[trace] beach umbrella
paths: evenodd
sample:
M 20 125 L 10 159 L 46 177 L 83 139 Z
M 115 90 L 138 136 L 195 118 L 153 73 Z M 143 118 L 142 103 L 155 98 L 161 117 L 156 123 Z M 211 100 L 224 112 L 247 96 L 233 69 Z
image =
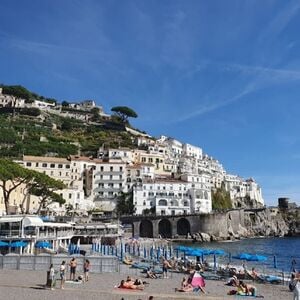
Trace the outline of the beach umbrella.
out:
M 267 257 L 265 256 L 254 254 L 256 255 L 249 255 L 251 256 L 247 259 L 245 260 L 252 261 L 266 261 L 267 259 Z
M 0 247 L 5 247 L 9 245 L 7 242 L 0 241 Z
M 210 251 L 211 253 L 209 254 L 220 255 L 224 255 L 225 253 L 225 251 L 221 249 L 215 249 Z
M 25 247 L 29 244 L 27 242 L 21 241 L 15 241 L 17 242 L 13 242 L 9 244 L 10 247 L 14 247 L 17 248 L 21 247 Z
M 51 243 L 47 241 L 39 241 L 35 244 L 35 248 L 51 248 Z M 70 247 L 71 249 L 68 250 L 72 250 L 72 245 L 70 243 Z
M 246 253 L 241 253 L 235 256 L 232 256 L 232 258 L 237 259 L 244 260 L 248 260 L 251 256 L 250 254 Z
M 180 246 L 182 245 L 178 246 L 174 249 L 184 252 L 187 251 L 192 251 L 193 249 L 193 248 L 185 246 Z

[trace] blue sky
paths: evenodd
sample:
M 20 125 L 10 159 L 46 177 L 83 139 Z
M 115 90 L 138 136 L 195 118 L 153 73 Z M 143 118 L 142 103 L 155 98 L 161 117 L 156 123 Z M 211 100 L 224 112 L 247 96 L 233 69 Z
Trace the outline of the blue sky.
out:
M 299 38 L 300 18 L 300 1 L 273 1 L 269 0 L 235 1 L 208 0 L 204 1 L 148 0 L 129 1 L 33 0 L 22 1 L 2 0 L 0 14 L 0 82 L 7 84 L 20 84 L 37 93 L 60 100 L 77 101 L 84 99 L 93 99 L 109 113 L 112 106 L 125 105 L 134 109 L 140 116 L 131 123 L 154 136 L 165 135 L 202 147 L 205 152 L 221 161 L 228 172 L 242 176 L 255 178 L 262 186 L 264 199 L 268 205 L 277 203 L 277 198 L 286 196 L 300 204 L 300 59 L 300 42 Z

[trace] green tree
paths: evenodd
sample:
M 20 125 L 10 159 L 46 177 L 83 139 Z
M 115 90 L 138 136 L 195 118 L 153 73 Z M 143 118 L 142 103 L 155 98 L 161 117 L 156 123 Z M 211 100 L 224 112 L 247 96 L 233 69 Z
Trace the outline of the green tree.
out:
M 61 105 L 64 107 L 68 107 L 69 106 L 69 102 L 65 101 L 64 102 L 63 100 Z
M 31 92 L 22 86 L 20 85 L 14 85 L 12 86 L 3 86 L 3 94 L 13 95 L 14 96 L 18 98 L 21 98 L 27 100 L 31 100 L 32 94 Z
M 39 210 L 44 209 L 52 203 L 56 202 L 60 204 L 60 205 L 65 203 L 64 198 L 55 192 L 61 190 L 66 187 L 62 181 L 54 179 L 43 173 L 38 172 L 34 171 L 33 175 L 34 175 L 33 179 L 27 186 L 29 194 L 37 196 L 39 199 L 39 207 L 37 211 L 37 215 L 41 211 Z
M 135 207 L 133 203 L 133 193 L 132 191 L 127 193 L 121 192 L 121 193 L 117 198 L 117 200 L 116 211 L 118 215 L 132 215 L 135 211 Z
M 130 108 L 125 106 L 118 106 L 114 107 L 110 110 L 112 111 L 119 117 L 121 122 L 124 123 L 126 123 L 127 122 L 129 117 L 133 118 L 137 118 L 138 116 L 136 112 Z
M 27 169 L 16 163 L 6 159 L 0 159 L 0 187 L 2 191 L 6 212 L 6 214 L 9 214 L 10 202 L 10 197 L 11 193 L 21 185 L 29 183 L 33 178 L 34 175 L 32 171 Z
M 222 183 L 221 188 L 217 188 L 216 190 L 212 192 L 212 208 L 213 210 L 224 209 L 228 209 L 232 208 L 232 204 L 230 196 L 230 193 L 226 191 L 224 184 L 225 183 Z

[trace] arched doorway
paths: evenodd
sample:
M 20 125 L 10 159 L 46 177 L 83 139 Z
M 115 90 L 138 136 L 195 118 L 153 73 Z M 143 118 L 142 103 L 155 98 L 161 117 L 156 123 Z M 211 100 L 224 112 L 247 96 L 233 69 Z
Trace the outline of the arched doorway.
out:
M 180 235 L 184 235 L 186 236 L 189 232 L 190 234 L 190 225 L 189 221 L 185 218 L 180 218 L 177 223 L 177 234 Z
M 171 222 L 167 219 L 163 219 L 159 222 L 158 227 L 158 231 L 159 235 L 163 238 L 172 238 L 172 227 Z
M 125 236 L 130 236 L 134 237 L 135 233 L 134 231 L 134 227 L 133 223 L 124 223 L 122 224 Z
M 153 225 L 151 221 L 147 220 L 142 220 L 144 221 L 141 221 L 139 230 L 140 232 L 140 237 L 144 237 L 153 238 Z

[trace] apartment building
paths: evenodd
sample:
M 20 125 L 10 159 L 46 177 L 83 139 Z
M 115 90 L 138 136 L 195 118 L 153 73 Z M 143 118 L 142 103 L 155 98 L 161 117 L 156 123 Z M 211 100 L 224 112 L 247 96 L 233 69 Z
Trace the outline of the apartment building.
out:
M 122 162 L 109 162 L 98 160 L 95 166 L 93 184 L 94 185 L 93 190 L 94 200 L 95 206 L 107 211 L 111 211 L 115 208 L 117 200 L 118 195 L 122 192 L 127 192 L 126 177 L 126 163 Z
M 24 167 L 43 173 L 57 180 L 63 181 L 67 188 L 57 191 L 65 200 L 66 204 L 70 204 L 76 209 L 82 208 L 84 198 L 84 194 L 83 190 L 78 189 L 73 184 L 71 165 L 71 161 L 67 159 L 61 158 L 51 157 L 47 157 L 29 156 L 23 155 L 23 163 Z M 64 208 L 59 206 L 56 202 L 50 205 L 52 209 L 63 212 Z
M 209 213 L 211 210 L 211 195 L 206 178 L 201 177 L 202 182 L 200 181 L 192 183 L 182 179 L 166 178 L 156 178 L 152 180 L 145 180 L 141 183 L 133 187 L 133 197 L 136 210 L 136 214 L 142 214 L 146 211 L 155 208 L 156 213 L 162 215 L 173 215 L 195 213 Z

